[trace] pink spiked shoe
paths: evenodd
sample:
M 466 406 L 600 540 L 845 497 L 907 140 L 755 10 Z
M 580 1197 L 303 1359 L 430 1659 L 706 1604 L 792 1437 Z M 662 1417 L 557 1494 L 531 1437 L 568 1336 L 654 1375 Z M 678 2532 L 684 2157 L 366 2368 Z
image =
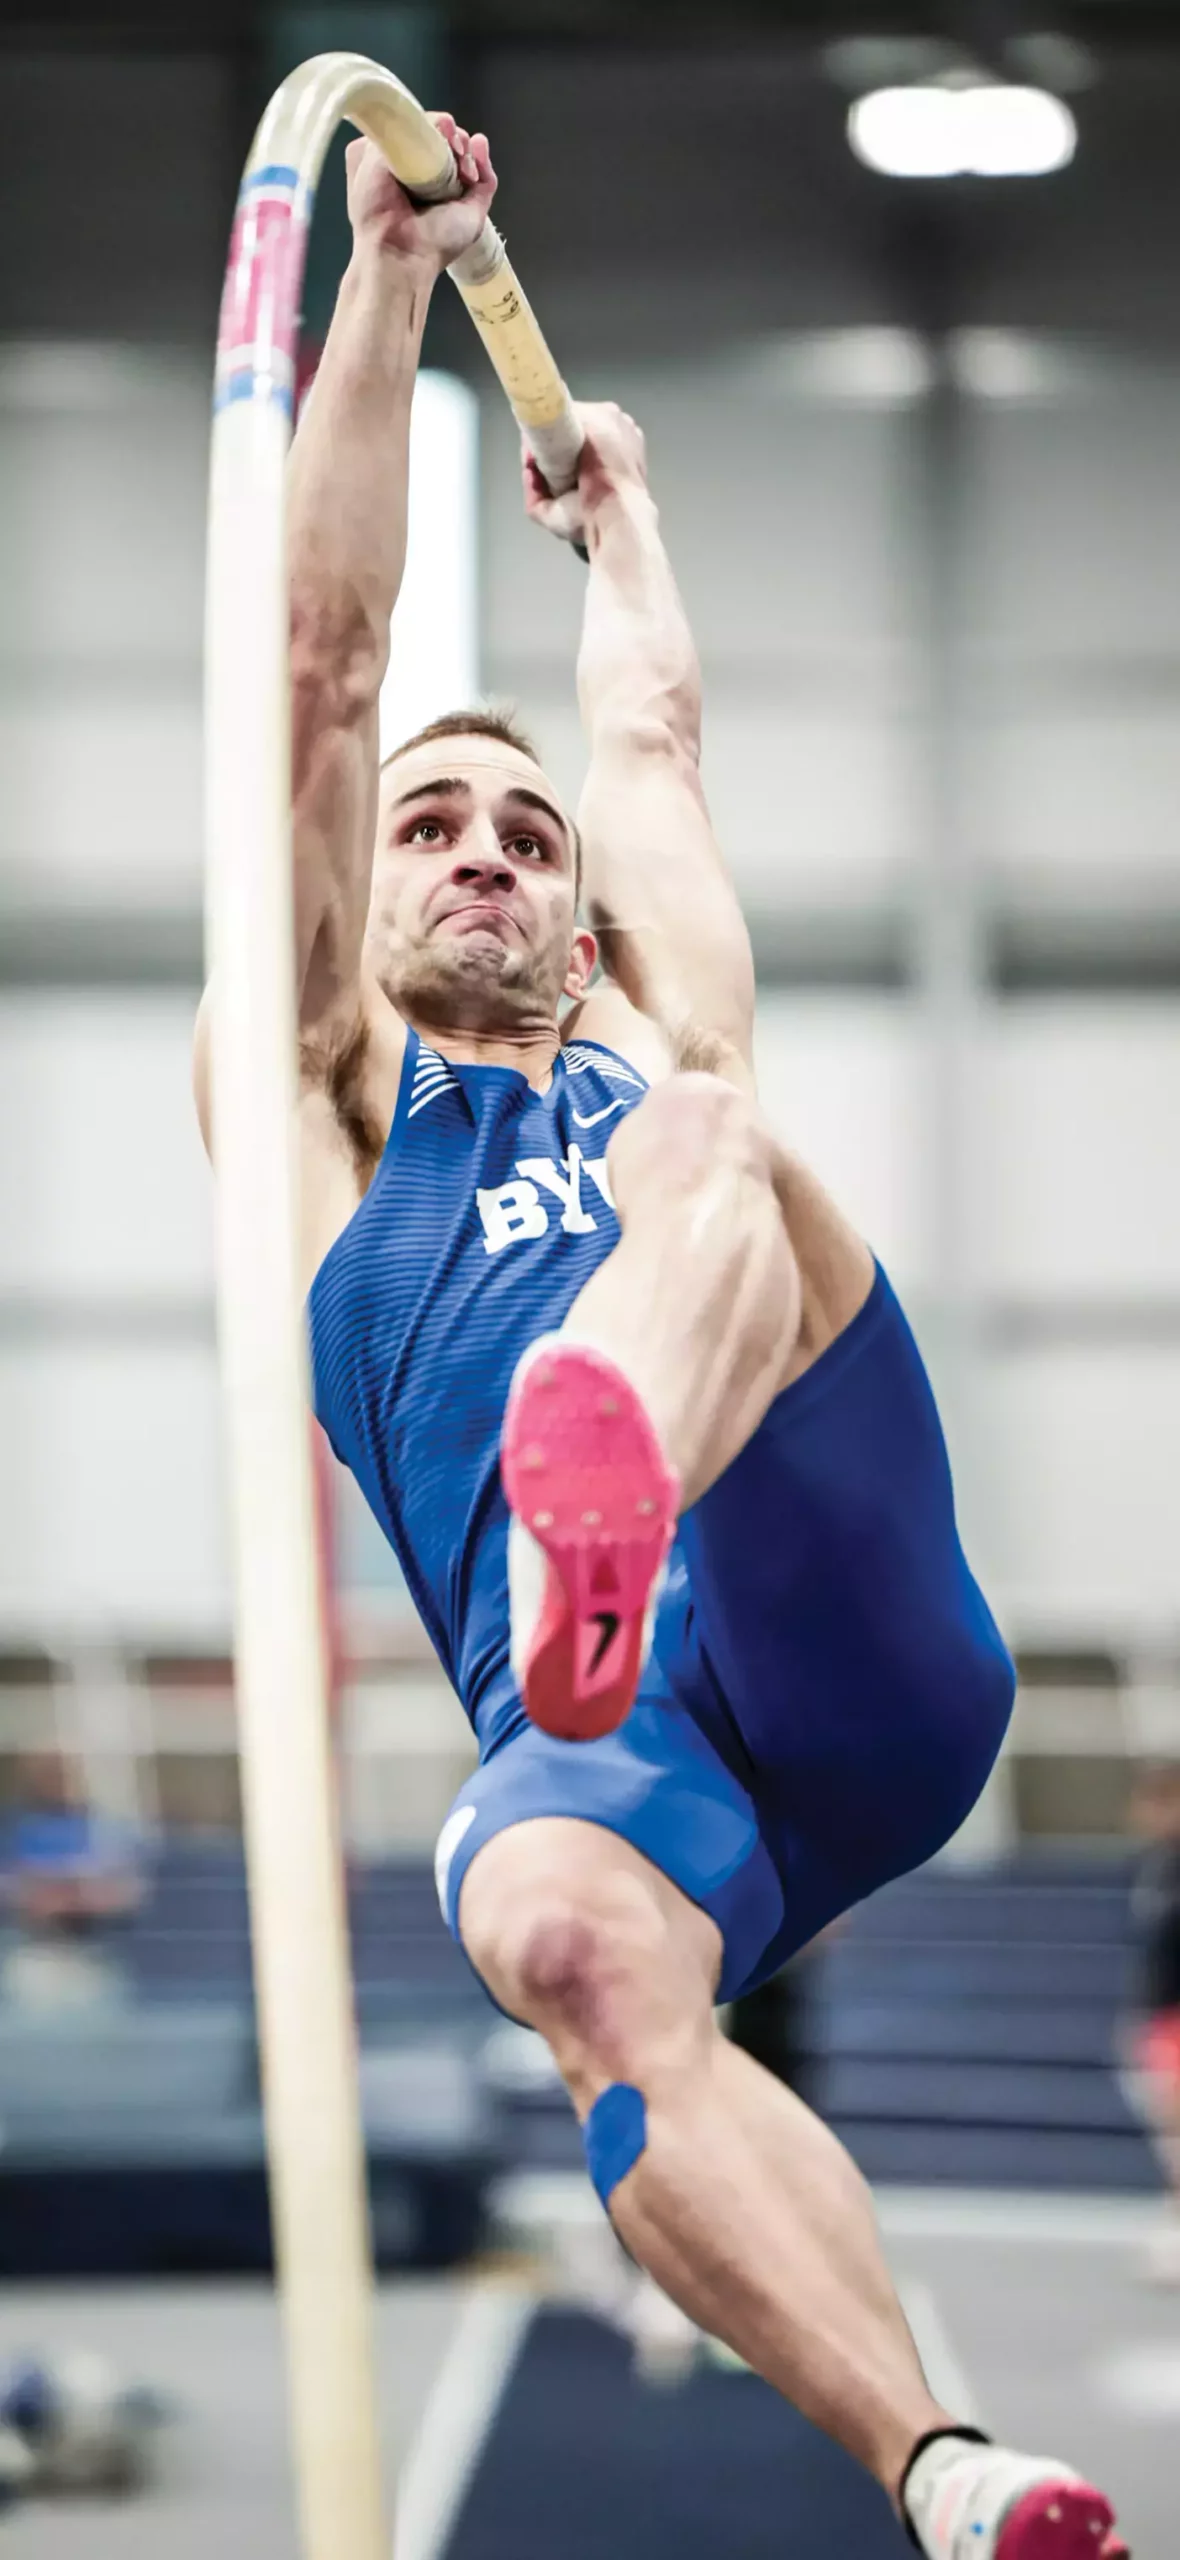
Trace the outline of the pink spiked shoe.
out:
M 996 2548 L 996 2560 L 1130 2560 L 1129 2549 L 1118 2530 L 1110 2502 L 1097 2490 L 1081 2480 L 1072 2482 L 1046 2482 L 1028 2491 L 1005 2519 Z
M 609 1358 L 585 1345 L 555 1335 L 534 1345 L 518 1369 L 506 1408 L 501 1441 L 501 1476 L 514 1517 L 510 1539 L 513 1663 L 527 1713 L 545 1731 L 568 1740 L 595 1739 L 619 1727 L 631 1709 L 647 1656 L 659 1576 L 675 1531 L 679 1487 L 636 1390 Z

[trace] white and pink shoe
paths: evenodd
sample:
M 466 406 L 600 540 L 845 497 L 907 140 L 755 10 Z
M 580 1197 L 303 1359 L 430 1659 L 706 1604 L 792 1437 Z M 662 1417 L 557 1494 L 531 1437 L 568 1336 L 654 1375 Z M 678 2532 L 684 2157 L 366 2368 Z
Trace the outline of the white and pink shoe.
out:
M 585 1345 L 553 1335 L 533 1344 L 517 1370 L 505 1413 L 501 1444 L 501 1475 L 512 1513 L 509 1548 L 513 1667 L 527 1713 L 544 1731 L 567 1740 L 592 1740 L 616 1729 L 630 1712 L 647 1657 L 662 1567 L 676 1528 L 679 1487 L 637 1391 L 608 1357 Z
M 927 2560 L 1131 2560 L 1108 2498 L 1066 2466 L 947 2436 L 936 2440 L 919 2455 L 906 2486 L 906 2511 Z

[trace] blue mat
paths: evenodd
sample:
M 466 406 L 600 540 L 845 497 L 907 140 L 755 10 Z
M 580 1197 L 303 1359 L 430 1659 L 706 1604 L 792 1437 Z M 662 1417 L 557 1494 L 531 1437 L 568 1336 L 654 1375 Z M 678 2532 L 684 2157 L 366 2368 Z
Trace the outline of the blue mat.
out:
M 760 2382 L 743 2373 L 708 2367 L 680 2388 L 652 2388 L 633 2379 L 629 2343 L 583 2314 L 543 2311 L 532 2323 L 448 2546 L 446 2560 L 653 2560 L 666 2553 L 679 2560 L 864 2560 L 914 2560 L 910 2547 L 880 2490 L 852 2461 Z

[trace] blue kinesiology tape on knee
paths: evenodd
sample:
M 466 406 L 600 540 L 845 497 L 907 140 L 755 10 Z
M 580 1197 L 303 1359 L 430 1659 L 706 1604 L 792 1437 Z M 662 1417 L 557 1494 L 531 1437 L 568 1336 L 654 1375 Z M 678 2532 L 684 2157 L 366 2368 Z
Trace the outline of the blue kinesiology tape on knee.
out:
M 646 2110 L 643 2094 L 631 2084 L 615 2084 L 600 2094 L 583 2125 L 583 2141 L 590 2177 L 604 2208 L 608 2206 L 613 2191 L 636 2165 L 646 2146 L 647 2133 Z

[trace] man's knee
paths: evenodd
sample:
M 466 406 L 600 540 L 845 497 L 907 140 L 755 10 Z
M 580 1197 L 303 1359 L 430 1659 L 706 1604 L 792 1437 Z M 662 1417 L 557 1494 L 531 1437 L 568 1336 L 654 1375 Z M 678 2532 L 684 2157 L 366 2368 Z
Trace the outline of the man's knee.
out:
M 595 1904 L 575 1891 L 535 1910 L 526 1921 L 516 1952 L 515 1972 L 520 1995 L 532 2022 L 551 2028 L 613 2069 L 621 2067 L 659 2000 L 653 1998 L 656 1970 L 668 1957 L 662 1928 Z
M 676 2046 L 710 2018 L 712 1997 L 713 1925 L 686 1905 L 686 1924 L 680 1929 L 640 1877 L 611 1868 L 562 1876 L 555 1870 L 512 1878 L 511 1835 L 500 1835 L 500 1874 L 480 1878 L 477 1860 L 464 1888 L 459 1925 L 468 1954 L 500 2005 L 544 2034 L 577 2099 L 610 2082 L 650 2076 Z
M 655 1188 L 665 1195 L 692 1191 L 719 1178 L 752 1179 L 771 1189 L 775 1148 L 753 1100 L 715 1074 L 704 1072 L 681 1073 L 652 1089 L 641 1105 L 620 1124 L 607 1151 L 612 1187 L 621 1210 Z
M 464 1940 L 472 1960 L 504 2006 L 566 2048 L 584 2050 L 613 2071 L 621 2067 L 653 2013 L 663 2005 L 661 1976 L 666 1976 L 670 1952 L 659 1918 L 619 1897 L 572 1882 L 565 1888 L 555 1883 L 526 1895 L 517 1911 L 488 1914 L 484 1924 L 464 1925 Z

